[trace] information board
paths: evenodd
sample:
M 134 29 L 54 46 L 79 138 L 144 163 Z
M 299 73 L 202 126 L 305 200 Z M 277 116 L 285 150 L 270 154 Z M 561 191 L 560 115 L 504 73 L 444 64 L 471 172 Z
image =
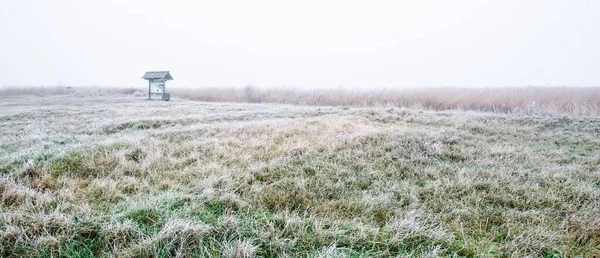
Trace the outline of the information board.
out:
M 165 91 L 165 80 L 161 79 L 150 80 L 150 89 L 151 93 L 164 93 Z

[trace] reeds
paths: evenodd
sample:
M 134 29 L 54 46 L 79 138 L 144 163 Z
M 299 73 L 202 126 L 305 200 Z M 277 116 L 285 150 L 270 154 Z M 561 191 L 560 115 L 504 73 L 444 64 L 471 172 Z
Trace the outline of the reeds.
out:
M 269 88 L 263 89 L 250 86 L 242 88 L 177 88 L 171 89 L 177 96 L 193 100 L 217 102 L 246 102 L 277 103 L 301 105 L 334 106 L 388 106 L 435 110 L 465 110 L 486 111 L 508 113 L 522 112 L 533 113 L 545 113 L 584 116 L 600 116 L 600 87 L 522 87 L 492 88 L 459 88 L 455 87 L 435 88 L 355 90 L 345 89 L 320 89 L 308 90 L 281 88 Z

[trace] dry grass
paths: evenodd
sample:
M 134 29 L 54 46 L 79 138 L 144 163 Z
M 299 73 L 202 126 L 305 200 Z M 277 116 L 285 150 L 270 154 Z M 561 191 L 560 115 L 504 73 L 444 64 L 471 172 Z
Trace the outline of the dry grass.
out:
M 0 98 L 8 98 L 30 96 L 35 96 L 40 97 L 58 95 L 70 95 L 84 97 L 114 95 L 126 94 L 127 95 L 143 95 L 145 91 L 132 88 L 118 88 L 110 87 L 88 86 L 81 86 L 77 87 L 67 86 L 4 86 L 0 88 Z
M 244 88 L 225 88 L 171 89 L 177 96 L 192 100 L 226 102 L 258 102 L 326 106 L 388 106 L 437 110 L 468 110 L 502 112 L 506 113 L 525 112 L 546 113 L 585 116 L 600 116 L 600 88 L 558 87 L 462 88 L 451 87 L 442 88 L 404 89 L 396 90 L 392 89 L 360 90 L 333 89 L 325 90 L 297 90 L 278 88 L 263 89 L 248 86 Z
M 166 102 L 124 96 L 102 97 L 75 97 L 69 94 L 42 97 L 18 96 L 0 102 L 0 256 L 139 257 L 155 256 L 166 257 L 262 257 L 435 256 L 587 256 L 600 256 L 600 122 L 599 118 L 516 113 L 512 114 L 465 111 L 428 111 L 400 108 L 358 108 L 226 103 L 210 103 L 177 99 Z

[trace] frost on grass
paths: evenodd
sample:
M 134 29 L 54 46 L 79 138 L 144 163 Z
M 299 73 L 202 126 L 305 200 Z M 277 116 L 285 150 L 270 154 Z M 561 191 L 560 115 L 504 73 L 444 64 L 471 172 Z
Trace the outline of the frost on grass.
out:
M 0 138 L 0 257 L 10 256 L 227 257 L 267 257 L 428 256 L 598 256 L 600 251 L 600 136 L 600 118 L 453 111 L 438 112 L 392 108 L 311 107 L 259 104 L 208 103 L 174 100 L 169 102 L 145 101 L 131 97 L 102 98 L 55 96 L 39 105 L 40 98 L 6 99 L 0 104 Z

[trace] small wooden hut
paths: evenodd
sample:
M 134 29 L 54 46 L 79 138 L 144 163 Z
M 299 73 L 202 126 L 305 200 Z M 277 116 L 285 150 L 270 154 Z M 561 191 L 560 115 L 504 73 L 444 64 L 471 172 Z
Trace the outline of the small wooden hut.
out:
M 152 95 L 160 95 L 162 100 L 166 101 L 170 101 L 170 93 L 167 93 L 165 86 L 167 80 L 173 80 L 173 77 L 171 76 L 169 71 L 151 71 L 145 73 L 142 79 L 148 80 L 148 99 L 152 99 Z

